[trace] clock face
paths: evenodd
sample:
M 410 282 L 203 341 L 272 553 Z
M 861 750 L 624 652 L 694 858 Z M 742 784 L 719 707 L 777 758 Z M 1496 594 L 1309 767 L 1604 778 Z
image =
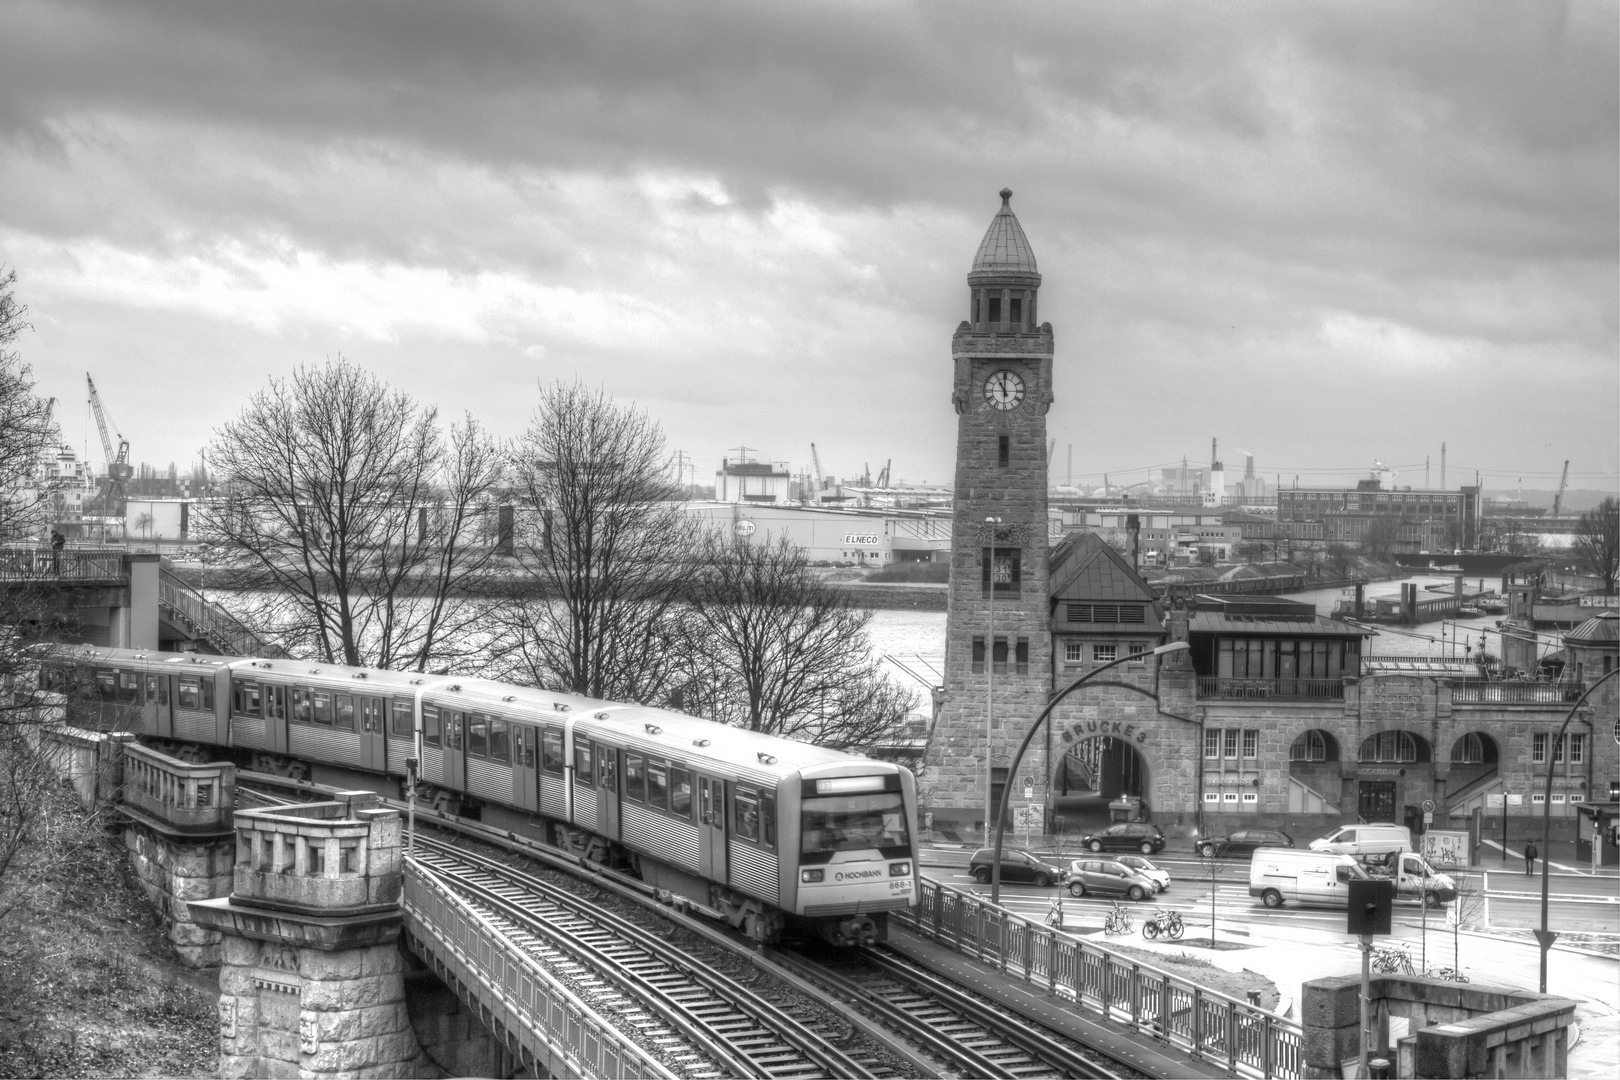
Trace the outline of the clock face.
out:
M 1025 384 L 1023 378 L 1014 371 L 1003 369 L 994 372 L 987 378 L 984 388 L 984 396 L 987 403 L 994 409 L 1005 411 L 1013 409 L 1020 405 L 1025 395 Z

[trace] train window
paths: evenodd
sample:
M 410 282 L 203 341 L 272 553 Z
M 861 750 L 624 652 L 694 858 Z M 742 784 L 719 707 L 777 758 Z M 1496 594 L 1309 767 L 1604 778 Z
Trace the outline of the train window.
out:
M 904 854 L 910 850 L 910 837 L 901 792 L 844 794 L 804 798 L 801 810 L 801 854 L 805 856 L 823 856 L 823 861 L 835 852 L 865 850 L 876 848 Z
M 760 812 L 761 822 L 762 842 L 765 846 L 774 848 L 776 844 L 776 810 L 775 799 L 773 795 L 762 795 Z
M 292 711 L 291 720 L 296 723 L 309 724 L 313 722 L 313 709 L 311 692 L 307 689 L 294 687 L 291 693 L 292 699 Z
M 393 737 L 400 739 L 407 739 L 412 737 L 414 724 L 413 705 L 411 701 L 394 700 L 391 705 L 392 731 Z
M 611 792 L 616 790 L 616 762 L 614 752 L 610 749 L 598 750 L 598 781 L 601 787 L 605 791 Z
M 711 821 L 710 784 L 707 778 L 699 778 L 699 819 L 701 824 L 706 825 Z
M 261 691 L 258 683 L 232 680 L 232 713 L 237 716 L 256 717 L 261 716 Z
M 713 807 L 711 813 L 711 823 L 717 828 L 724 830 L 726 818 L 726 801 L 722 781 L 716 780 L 712 782 L 713 796 Z
M 96 670 L 95 677 L 98 695 L 104 700 L 113 700 L 116 695 L 116 677 L 115 672 L 108 670 Z
M 440 723 L 439 711 L 435 707 L 424 705 L 422 710 L 424 743 L 435 746 L 439 746 L 441 742 Z
M 491 716 L 489 723 L 489 756 L 491 760 L 506 763 L 510 762 L 509 730 L 507 722 Z
M 170 679 L 166 676 L 156 677 L 157 685 L 157 694 L 158 704 L 165 706 L 169 705 L 170 701 Z
M 483 714 L 473 713 L 468 715 L 467 726 L 467 755 L 482 758 L 488 758 L 488 720 Z
M 668 768 L 666 763 L 648 760 L 646 767 L 646 801 L 649 806 L 668 811 Z
M 330 726 L 332 722 L 332 712 L 331 693 L 324 691 L 316 690 L 311 692 L 313 722 L 318 725 Z
M 132 704 L 137 702 L 139 690 L 139 683 L 138 676 L 132 672 L 118 671 L 118 700 L 124 703 Z
M 200 708 L 200 680 L 196 677 L 180 677 L 178 687 L 178 705 L 182 708 L 194 710 Z
M 158 695 L 158 688 L 159 680 L 157 676 L 149 674 L 145 678 L 145 703 L 150 704 L 156 702 Z
M 633 801 L 640 802 L 645 801 L 645 766 L 644 759 L 638 755 L 626 754 L 625 761 L 625 771 L 626 777 L 625 796 Z
M 214 696 L 215 686 L 211 677 L 203 680 L 201 687 L 202 693 L 202 709 L 208 711 L 214 711 Z
M 286 687 L 267 685 L 264 688 L 264 711 L 267 718 L 283 721 L 286 717 Z
M 675 816 L 689 821 L 691 817 L 692 790 L 690 773 L 685 769 L 672 767 L 670 771 L 670 811 Z
M 518 734 L 518 752 L 523 768 L 532 769 L 536 767 L 536 756 L 535 747 L 537 734 L 536 729 L 525 727 L 514 727 L 514 731 Z
M 592 755 L 591 748 L 587 745 L 577 745 L 575 751 L 575 780 L 577 784 L 587 787 L 594 787 L 594 774 L 592 768 Z
M 560 776 L 564 770 L 564 759 L 562 732 L 552 729 L 545 729 L 541 735 L 541 767 L 543 771 Z M 588 778 L 590 774 L 589 753 L 587 749 L 582 768 L 578 769 L 579 773 Z
M 755 792 L 739 788 L 734 795 L 734 808 L 735 812 L 734 831 L 738 837 L 755 842 L 759 841 L 759 795 Z
M 334 713 L 333 726 L 337 729 L 355 731 L 355 709 L 353 696 L 349 694 L 337 694 L 334 698 Z
M 463 746 L 463 736 L 464 726 L 467 714 L 459 711 L 453 711 L 446 714 L 445 735 L 445 741 L 446 747 L 454 751 L 460 751 Z

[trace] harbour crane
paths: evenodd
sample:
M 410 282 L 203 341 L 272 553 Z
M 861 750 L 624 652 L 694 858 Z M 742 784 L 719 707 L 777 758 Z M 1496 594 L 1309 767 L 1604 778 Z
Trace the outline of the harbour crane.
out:
M 1561 481 L 1552 506 L 1552 516 L 1555 518 L 1560 514 L 1561 502 L 1567 486 L 1569 464 L 1569 460 L 1566 459 L 1563 465 Z
M 815 472 L 815 476 L 813 489 L 814 493 L 814 501 L 819 504 L 822 500 L 821 493 L 825 484 L 825 477 L 815 444 L 812 441 L 810 445 Z
M 133 468 L 128 464 L 129 442 L 118 432 L 114 424 L 113 435 L 109 435 L 109 424 L 102 404 L 92 378 L 87 374 L 89 402 L 97 424 L 105 456 L 106 471 L 103 503 L 107 511 L 111 512 L 115 502 L 121 506 L 127 499 L 124 483 L 133 475 Z M 113 444 L 113 436 L 118 440 L 116 453 Z
M 887 489 L 890 485 L 890 476 L 892 463 L 892 459 L 888 459 L 878 476 L 876 486 L 881 489 Z

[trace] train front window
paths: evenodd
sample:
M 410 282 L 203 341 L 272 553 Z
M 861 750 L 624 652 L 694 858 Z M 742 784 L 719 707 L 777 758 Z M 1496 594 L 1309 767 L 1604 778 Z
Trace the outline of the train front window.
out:
M 802 810 L 801 852 L 807 855 L 873 849 L 903 849 L 909 851 L 910 841 L 905 810 L 900 792 L 813 797 L 805 798 Z

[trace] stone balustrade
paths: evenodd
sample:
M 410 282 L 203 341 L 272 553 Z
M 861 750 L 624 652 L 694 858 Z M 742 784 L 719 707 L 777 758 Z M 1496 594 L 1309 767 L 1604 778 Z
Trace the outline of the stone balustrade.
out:
M 399 811 L 379 808 L 380 797 L 371 792 L 344 792 L 334 801 L 235 812 L 237 846 L 232 895 L 235 904 L 341 917 L 396 909 L 402 889 L 402 832 Z
M 1573 1000 L 1486 984 L 1466 984 L 1409 976 L 1378 976 L 1370 979 L 1369 996 L 1373 1024 L 1372 1055 L 1394 1062 L 1394 1077 L 1566 1077 L 1570 1030 L 1576 1004 Z M 1307 1077 L 1345 1076 L 1344 1063 L 1357 1057 L 1360 1035 L 1360 975 L 1306 981 L 1302 986 L 1301 1013 Z M 1397 1019 L 1402 1019 L 1407 1033 L 1399 1033 Z
M 212 833 L 230 830 L 235 804 L 235 765 L 225 762 L 198 764 L 185 762 L 131 742 L 124 747 L 123 798 L 125 809 L 139 812 L 183 833 Z

